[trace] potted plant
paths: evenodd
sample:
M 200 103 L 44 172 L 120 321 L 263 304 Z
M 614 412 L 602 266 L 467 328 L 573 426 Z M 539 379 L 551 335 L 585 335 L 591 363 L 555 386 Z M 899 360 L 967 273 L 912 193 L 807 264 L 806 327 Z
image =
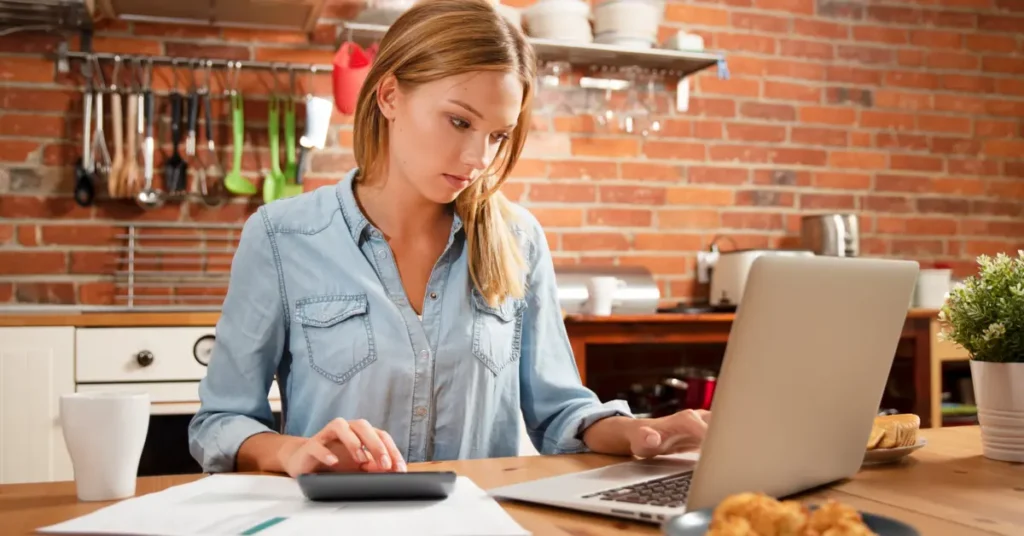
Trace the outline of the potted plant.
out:
M 952 289 L 940 312 L 940 320 L 948 324 L 943 337 L 960 345 L 969 352 L 971 374 L 982 437 L 983 454 L 988 458 L 1005 461 L 1024 462 L 1024 249 L 1014 257 L 1001 253 L 994 257 L 983 255 L 978 257 L 979 272 Z

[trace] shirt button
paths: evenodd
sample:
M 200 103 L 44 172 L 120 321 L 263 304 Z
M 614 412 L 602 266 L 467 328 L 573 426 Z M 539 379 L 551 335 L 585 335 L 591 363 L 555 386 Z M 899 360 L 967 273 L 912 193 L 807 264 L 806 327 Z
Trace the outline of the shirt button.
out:
M 386 258 L 387 254 L 387 252 L 382 250 L 377 252 L 377 256 L 381 259 L 382 259 Z
M 371 232 L 371 236 L 375 238 L 380 238 L 381 235 L 379 231 L 375 230 L 372 230 Z
M 431 292 L 430 294 L 430 298 L 436 300 L 437 298 L 437 293 L 435 292 Z
M 420 357 L 423 359 L 429 359 L 430 355 L 430 354 L 429 350 L 422 350 L 420 353 Z
M 416 416 L 422 417 L 426 415 L 428 410 L 424 407 L 420 406 L 421 407 L 416 407 L 414 412 Z

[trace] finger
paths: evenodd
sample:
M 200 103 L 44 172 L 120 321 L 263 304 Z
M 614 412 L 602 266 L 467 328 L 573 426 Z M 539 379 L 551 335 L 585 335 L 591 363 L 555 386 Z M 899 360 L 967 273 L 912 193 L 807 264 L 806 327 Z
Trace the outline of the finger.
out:
M 349 423 L 352 429 L 369 451 L 380 467 L 385 470 L 390 470 L 393 466 L 392 460 L 387 448 L 376 431 L 366 420 L 361 419 Z
M 328 467 L 332 467 L 340 461 L 329 448 L 317 441 L 311 441 L 306 443 L 305 448 L 307 454 L 318 461 L 322 464 Z
M 407 472 L 407 467 L 404 458 L 388 432 L 378 429 L 376 432 L 385 446 L 390 456 L 394 463 L 395 470 L 399 472 Z
M 336 440 L 342 443 L 352 458 L 360 463 L 365 463 L 369 460 L 362 448 L 362 443 L 359 437 L 353 431 L 349 423 L 343 419 L 337 418 L 326 425 L 316 437 L 322 444 L 332 440 Z

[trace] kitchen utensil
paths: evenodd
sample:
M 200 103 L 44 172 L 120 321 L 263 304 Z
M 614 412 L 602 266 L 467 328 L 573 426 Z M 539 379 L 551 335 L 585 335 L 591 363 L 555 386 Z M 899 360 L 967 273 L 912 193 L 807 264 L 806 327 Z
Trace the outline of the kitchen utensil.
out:
M 271 96 L 268 105 L 268 143 L 270 154 L 270 169 L 263 182 L 263 198 L 265 203 L 269 203 L 281 197 L 283 193 L 286 178 L 280 167 L 279 148 L 279 136 L 280 126 L 279 122 L 280 102 L 276 94 Z
M 244 104 L 242 94 L 235 92 L 230 97 L 232 113 L 233 148 L 233 168 L 224 178 L 224 184 L 228 191 L 238 195 L 254 195 L 258 189 L 242 175 L 242 156 L 244 141 Z
M 332 85 L 335 104 L 339 112 L 348 115 L 354 114 L 360 90 L 372 64 L 372 55 L 358 44 L 351 41 L 347 41 L 339 47 L 333 58 Z
M 306 158 L 310 150 L 324 148 L 334 106 L 330 100 L 310 95 L 306 99 L 306 121 L 305 132 L 301 137 L 299 141 L 300 148 L 299 153 L 298 169 L 296 177 L 296 183 L 301 185 L 306 166 Z
M 113 88 L 111 95 L 111 108 L 114 152 L 108 177 L 108 195 L 112 198 L 121 198 L 124 194 L 124 174 L 125 168 L 124 145 L 122 98 L 117 89 Z
M 216 180 L 211 183 L 209 179 L 211 175 L 215 177 L 222 177 L 223 173 L 213 136 L 213 132 L 209 90 L 205 89 L 202 93 L 202 99 L 204 111 L 204 131 L 207 146 L 206 159 L 200 169 L 202 200 L 205 205 L 213 207 L 222 205 L 227 201 L 222 194 L 223 190 L 223 182 Z
M 160 207 L 164 201 L 162 191 L 154 189 L 153 185 L 154 159 L 155 143 L 153 135 L 153 116 L 154 100 L 152 92 L 147 89 L 140 98 L 144 105 L 145 137 L 143 151 L 145 184 L 143 189 L 137 196 L 137 202 L 143 207 L 148 209 Z
M 731 310 L 736 308 L 740 303 L 746 283 L 747 277 L 754 262 L 758 257 L 769 255 L 774 256 L 814 256 L 813 252 L 800 250 L 747 249 L 720 252 L 711 275 L 709 301 L 711 306 L 724 310 Z
M 111 159 L 106 142 L 104 130 L 105 117 L 104 114 L 104 99 L 102 90 L 97 90 L 94 98 L 95 112 L 95 124 L 92 139 L 92 147 L 91 154 L 93 162 L 91 172 L 95 180 L 98 174 L 108 178 L 111 166 Z
M 859 256 L 859 228 L 857 215 L 852 213 L 833 213 L 829 214 L 808 215 L 801 218 L 801 247 L 812 251 L 818 255 L 848 257 L 854 257 Z
M 171 109 L 170 126 L 172 149 L 172 154 L 164 163 L 164 175 L 165 187 L 168 193 L 173 194 L 182 192 L 185 188 L 187 173 L 187 163 L 182 157 L 179 151 L 179 146 L 182 136 L 181 131 L 183 96 L 175 89 L 169 96 Z
M 94 167 L 91 138 L 93 103 L 94 94 L 91 73 L 91 62 L 86 61 L 82 68 L 83 75 L 87 78 L 88 82 L 83 97 L 83 138 L 82 155 L 76 163 L 75 174 L 74 199 L 81 206 L 88 206 L 92 204 L 95 193 L 92 174 Z

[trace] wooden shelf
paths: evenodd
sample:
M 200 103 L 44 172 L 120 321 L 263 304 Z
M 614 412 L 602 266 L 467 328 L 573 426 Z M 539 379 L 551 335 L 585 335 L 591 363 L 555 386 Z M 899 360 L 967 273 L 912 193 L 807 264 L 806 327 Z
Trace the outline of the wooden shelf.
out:
M 637 68 L 658 71 L 675 76 L 687 76 L 713 66 L 719 66 L 719 78 L 728 78 L 728 73 L 724 56 L 708 52 L 689 52 L 667 49 L 633 49 L 593 43 L 585 44 L 533 38 L 528 38 L 541 61 L 567 61 L 575 66 L 625 68 Z M 344 22 L 338 26 L 338 36 L 340 41 L 350 38 L 364 47 L 382 39 L 389 27 L 385 25 L 354 22 Z

